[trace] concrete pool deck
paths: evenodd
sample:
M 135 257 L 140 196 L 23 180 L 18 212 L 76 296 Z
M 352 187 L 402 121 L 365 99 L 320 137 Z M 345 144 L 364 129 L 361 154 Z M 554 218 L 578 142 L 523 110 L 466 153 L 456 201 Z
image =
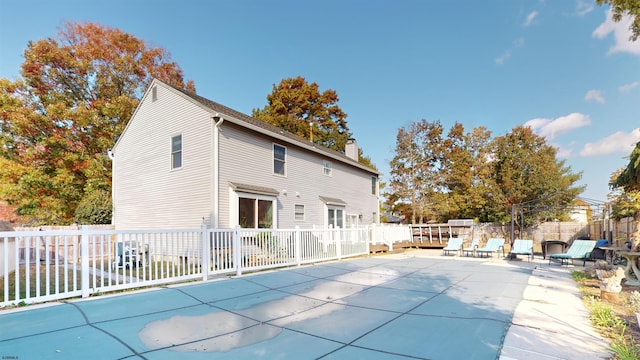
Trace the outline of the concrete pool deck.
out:
M 538 259 L 531 261 L 445 256 L 434 250 L 410 250 L 404 253 L 372 256 L 160 288 L 0 311 L 0 357 L 4 359 L 275 359 L 603 359 L 611 357 L 607 344 L 592 328 L 575 283 L 569 276 L 572 269 Z

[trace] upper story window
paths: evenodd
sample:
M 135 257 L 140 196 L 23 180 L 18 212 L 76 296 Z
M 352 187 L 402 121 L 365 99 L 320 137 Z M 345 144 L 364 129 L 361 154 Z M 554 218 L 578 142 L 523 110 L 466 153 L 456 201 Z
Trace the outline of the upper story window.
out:
M 304 221 L 305 219 L 305 209 L 304 205 L 300 204 L 295 204 L 295 208 L 294 219 L 296 221 Z
M 176 135 L 171 138 L 171 168 L 173 169 L 182 168 L 182 135 Z
M 324 160 L 323 161 L 323 165 L 324 169 L 323 171 L 324 175 L 331 176 L 332 174 L 332 164 L 330 161 Z
M 377 182 L 377 178 L 376 176 L 372 176 L 371 179 L 371 191 L 373 195 L 377 195 L 377 191 L 378 187 Z
M 273 168 L 274 174 L 285 175 L 286 155 L 286 147 L 277 144 L 273 144 Z

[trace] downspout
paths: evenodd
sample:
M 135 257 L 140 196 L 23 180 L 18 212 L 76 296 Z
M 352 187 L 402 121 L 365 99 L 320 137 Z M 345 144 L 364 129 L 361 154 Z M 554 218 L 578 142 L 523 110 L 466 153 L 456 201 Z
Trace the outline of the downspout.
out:
M 212 225 L 215 230 L 219 227 L 219 159 L 219 129 L 222 124 L 225 120 L 217 113 L 212 117 L 215 123 L 214 128 L 213 140 L 214 144 L 213 155 L 213 198 L 213 218 Z
M 116 174 L 115 169 L 116 171 L 115 162 L 115 155 L 112 150 L 113 149 L 108 149 L 107 151 L 107 155 L 111 162 L 111 175 L 112 187 L 111 191 L 112 209 L 112 211 L 111 222 L 112 228 L 115 223 L 115 216 L 116 215 L 115 206 L 116 203 L 115 198 Z

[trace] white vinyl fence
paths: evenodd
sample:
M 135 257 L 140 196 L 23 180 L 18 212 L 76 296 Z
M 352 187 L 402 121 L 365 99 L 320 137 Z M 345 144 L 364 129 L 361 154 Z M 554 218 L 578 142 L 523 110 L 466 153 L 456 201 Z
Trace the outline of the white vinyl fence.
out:
M 379 236 L 381 225 L 377 226 L 343 229 L 205 229 L 128 231 L 118 230 L 93 230 L 85 226 L 78 230 L 28 231 L 0 232 L 0 306 L 19 305 L 76 297 L 83 297 L 106 292 L 151 286 L 189 280 L 206 280 L 210 275 L 225 274 L 241 274 L 245 271 L 252 271 L 339 259 L 367 254 L 373 237 Z
M 398 224 L 385 224 L 382 226 L 379 225 L 370 227 L 371 235 L 370 233 L 371 244 L 386 244 L 390 252 L 394 250 L 394 243 L 400 243 L 412 240 L 412 231 L 410 226 Z

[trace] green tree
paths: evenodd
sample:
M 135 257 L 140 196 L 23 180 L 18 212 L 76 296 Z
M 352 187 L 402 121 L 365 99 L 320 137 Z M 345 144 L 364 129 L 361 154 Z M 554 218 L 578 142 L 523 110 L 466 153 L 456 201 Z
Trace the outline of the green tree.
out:
M 409 127 L 399 129 L 396 139 L 395 155 L 390 164 L 390 170 L 389 191 L 386 195 L 388 208 L 393 211 L 401 211 L 411 223 L 417 223 L 436 218 L 441 191 L 442 139 L 443 127 L 439 121 L 429 122 L 423 119 L 419 122 L 411 123 Z
M 556 149 L 546 143 L 545 139 L 537 135 L 528 127 L 518 126 L 505 135 L 495 138 L 492 153 L 492 181 L 496 184 L 490 197 L 488 218 L 492 221 L 505 222 L 511 220 L 511 211 L 514 205 L 518 207 L 518 213 L 525 213 L 524 223 L 518 224 L 527 226 L 533 223 L 554 219 L 563 219 L 571 203 L 585 188 L 574 184 L 581 178 L 581 173 L 572 173 L 570 167 L 556 158 Z
M 640 140 L 636 144 L 629 157 L 629 162 L 625 168 L 620 170 L 613 174 L 609 184 L 611 189 L 618 192 L 614 197 L 614 215 L 617 217 L 633 216 L 636 224 L 636 230 L 632 236 L 634 250 L 640 246 Z
M 445 189 L 447 209 L 443 209 L 443 221 L 452 218 L 468 218 L 486 221 L 485 207 L 488 199 L 487 194 L 492 193 L 493 189 L 490 178 L 490 163 L 487 161 L 489 157 L 491 134 L 485 127 L 476 127 L 470 132 L 465 132 L 462 124 L 456 123 L 450 130 L 444 142 L 442 159 L 443 183 Z
M 51 38 L 28 42 L 19 80 L 0 79 L 0 198 L 16 208 L 19 215 L 33 224 L 67 224 L 73 221 L 76 208 L 83 199 L 98 191 L 111 192 L 111 165 L 106 154 L 123 130 L 135 109 L 144 90 L 154 77 L 178 87 L 196 91 L 192 82 L 184 82 L 182 71 L 170 58 L 169 52 L 161 48 L 149 46 L 143 41 L 125 32 L 93 23 L 80 23 L 66 22 L 60 30 L 57 39 Z
M 267 96 L 268 104 L 262 109 L 253 109 L 252 116 L 299 136 L 337 151 L 344 153 L 345 146 L 351 135 L 346 121 L 347 115 L 337 104 L 339 100 L 337 93 L 333 90 L 326 90 L 321 93 L 318 84 L 314 83 L 309 84 L 303 77 L 282 79 L 278 86 L 274 85 L 272 93 Z
M 620 187 L 627 191 L 635 191 L 640 190 L 640 142 L 637 142 L 629 157 L 629 163 L 611 183 L 610 185 L 613 187 Z
M 443 222 L 451 218 L 470 218 L 485 221 L 505 223 L 511 221 L 511 211 L 516 205 L 519 213 L 526 213 L 526 225 L 551 219 L 564 219 L 571 203 L 584 188 L 575 186 L 581 175 L 572 173 L 570 168 L 556 158 L 556 150 L 528 127 L 517 127 L 505 135 L 492 139 L 489 131 L 482 126 L 466 133 L 462 124 L 456 123 L 443 139 L 443 128 L 439 122 L 432 123 L 422 120 L 398 131 L 395 157 L 390 163 L 390 181 L 386 204 L 388 208 L 397 211 L 404 210 L 406 218 L 412 221 L 434 220 Z
M 358 161 L 359 163 L 368 167 L 374 170 L 378 170 L 375 164 L 374 164 L 369 156 L 364 155 L 362 148 L 358 148 Z
M 85 195 L 76 208 L 74 215 L 74 221 L 79 224 L 111 224 L 112 214 L 112 205 L 111 192 L 104 190 L 97 190 Z
M 634 41 L 637 40 L 640 35 L 640 0 L 595 0 L 600 5 L 607 4 L 611 5 L 613 16 L 613 21 L 619 22 L 624 14 L 631 16 L 632 20 L 630 27 L 632 34 L 630 39 Z

